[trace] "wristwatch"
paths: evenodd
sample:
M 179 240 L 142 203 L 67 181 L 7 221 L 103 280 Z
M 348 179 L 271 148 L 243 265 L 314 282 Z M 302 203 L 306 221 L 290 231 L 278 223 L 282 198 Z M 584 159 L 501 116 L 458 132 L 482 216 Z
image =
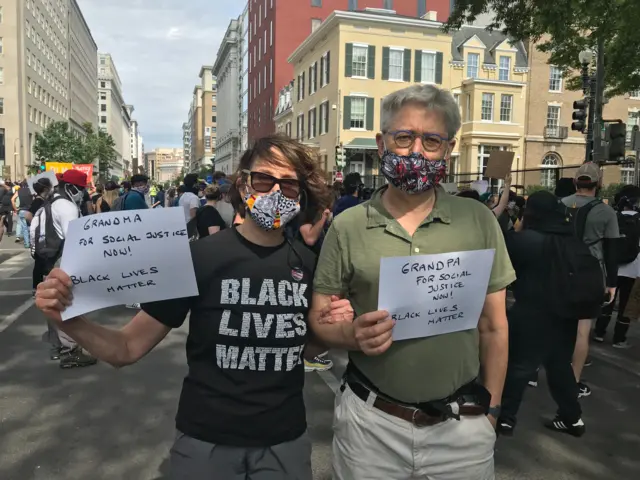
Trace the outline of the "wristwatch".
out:
M 498 405 L 490 406 L 488 411 L 488 415 L 490 415 L 497 419 L 499 418 L 501 411 L 501 406 L 499 403 Z

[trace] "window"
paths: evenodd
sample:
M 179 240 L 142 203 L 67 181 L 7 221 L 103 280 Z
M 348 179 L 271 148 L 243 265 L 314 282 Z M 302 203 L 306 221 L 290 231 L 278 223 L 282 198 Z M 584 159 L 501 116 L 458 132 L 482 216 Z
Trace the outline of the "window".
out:
M 472 117 L 471 113 L 471 96 L 470 94 L 466 94 L 466 113 L 465 117 L 466 121 L 470 121 Z
M 311 0 L 311 6 L 314 7 L 322 7 L 322 0 Z
M 492 151 L 499 151 L 504 150 L 504 147 L 492 145 L 484 145 L 480 144 L 478 150 L 478 177 L 489 180 L 487 177 L 483 177 L 488 163 L 488 160 Z
M 318 65 L 316 61 L 312 66 L 309 67 L 309 95 L 314 94 L 317 90 L 317 84 L 316 86 L 317 78 L 317 73 Z
M 482 95 L 481 118 L 481 120 L 486 121 L 493 121 L 493 113 L 494 93 L 483 93 Z
M 274 22 L 270 21 L 270 46 L 274 45 L 273 44 L 273 23 Z
M 28 111 L 29 121 L 32 122 L 33 122 L 33 110 L 31 106 L 28 106 Z
M 102 88 L 106 88 L 106 82 L 100 82 L 100 87 Z
M 0 54 L 1 54 L 5 53 L 3 51 L 3 39 L 4 38 L 0 37 Z
M 4 113 L 4 98 L 0 98 L 0 115 L 3 115 Z
M 467 57 L 467 78 L 478 78 L 479 56 L 479 54 L 475 53 L 469 53 Z
M 4 72 L 2 67 L 0 67 L 0 85 L 4 84 Z
M 427 12 L 426 4 L 426 0 L 418 0 L 417 3 L 417 16 L 419 17 L 423 17 Z
M 258 47 L 258 60 L 261 60 L 262 56 L 262 38 L 259 38 Z
M 500 56 L 499 61 L 499 80 L 504 81 L 508 81 L 510 78 L 511 58 L 507 56 Z
M 365 172 L 364 163 L 363 161 L 349 161 L 348 170 L 347 174 L 348 173 L 358 173 L 362 176 L 364 176 Z
M 353 45 L 352 68 L 352 76 L 356 77 L 367 78 L 367 64 L 368 46 L 359 46 Z
M 436 54 L 433 52 L 422 52 L 422 60 L 421 81 L 424 83 L 435 83 L 436 79 Z
M 100 121 L 102 124 L 106 124 L 107 122 L 107 118 L 106 116 L 102 116 L 100 117 Z
M 4 7 L 0 6 L 0 23 L 3 23 L 3 8 Z
M 554 154 L 547 154 L 544 158 L 542 163 L 541 178 L 540 184 L 545 187 L 550 188 L 554 188 L 556 181 L 556 170 L 559 165 L 558 157 Z
M 389 80 L 393 80 L 404 81 L 404 76 L 403 74 L 404 70 L 404 49 L 390 49 L 389 54 Z
M 300 141 L 304 141 L 304 115 L 302 114 L 297 117 L 297 126 L 296 139 Z
M 265 31 L 263 33 L 264 40 L 263 42 L 264 50 L 263 48 L 263 53 L 266 54 L 267 48 L 267 32 L 265 28 Z
M 351 109 L 350 124 L 350 128 L 355 129 L 365 129 L 366 109 L 366 97 L 351 97 Z
M 311 21 L 311 32 L 315 32 L 316 29 L 321 25 L 322 21 L 321 19 L 317 18 L 312 18 Z
M 383 7 L 384 9 L 393 10 L 393 0 L 383 0 Z
M 107 99 L 107 95 L 106 92 L 101 92 L 100 94 L 100 98 L 101 100 L 105 100 Z
M 348 10 L 353 11 L 357 10 L 358 6 L 357 4 L 357 0 L 349 0 L 348 3 Z
M 633 127 L 640 124 L 640 112 L 629 112 L 627 121 L 626 126 L 626 142 L 630 145 L 632 138 L 632 133 Z
M 511 122 L 512 118 L 513 99 L 513 95 L 501 94 L 500 115 L 500 122 Z
M 329 84 L 330 74 L 330 68 L 329 64 L 330 60 L 330 52 L 326 52 L 321 58 L 320 63 L 320 86 L 322 87 Z
M 635 99 L 636 99 L 640 98 L 640 90 L 634 90 L 630 92 L 630 98 Z
M 271 57 L 270 62 L 270 66 L 269 71 L 270 69 L 269 81 L 271 85 L 273 82 L 273 60 Z
M 620 172 L 621 174 L 621 183 L 624 184 L 635 184 L 634 179 L 634 170 L 633 166 L 621 166 Z
M 217 116 L 212 116 L 212 120 L 210 120 L 214 123 L 218 122 L 217 121 Z
M 329 115 L 329 102 L 325 102 L 320 105 L 320 126 L 319 131 L 320 135 L 328 133 Z
M 558 67 L 554 66 L 550 66 L 549 90 L 549 91 L 560 92 L 562 89 L 562 70 Z
M 212 105 L 212 112 L 216 112 L 217 110 L 217 109 L 216 105 Z
M 546 124 L 547 128 L 547 134 L 551 136 L 558 136 L 559 132 L 560 106 L 555 106 L 549 105 L 547 109 L 547 120 Z
M 308 131 L 309 139 L 315 138 L 316 136 L 316 109 L 314 108 L 308 111 L 308 123 L 309 121 Z
M 105 104 L 101 104 L 101 110 L 102 112 L 106 112 L 107 110 L 107 105 Z

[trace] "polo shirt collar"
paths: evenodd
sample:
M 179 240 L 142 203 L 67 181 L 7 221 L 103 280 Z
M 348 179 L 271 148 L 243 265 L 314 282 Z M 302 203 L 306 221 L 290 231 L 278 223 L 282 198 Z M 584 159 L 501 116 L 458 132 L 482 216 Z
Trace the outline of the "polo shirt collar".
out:
M 391 221 L 395 221 L 394 217 L 384 208 L 382 201 L 382 195 L 390 186 L 384 185 L 375 191 L 370 200 L 367 206 L 367 228 L 371 228 L 387 226 Z M 450 195 L 439 184 L 436 188 L 436 200 L 433 209 L 426 219 L 422 222 L 421 226 L 432 222 L 436 219 L 443 223 L 447 224 L 451 224 L 451 200 Z

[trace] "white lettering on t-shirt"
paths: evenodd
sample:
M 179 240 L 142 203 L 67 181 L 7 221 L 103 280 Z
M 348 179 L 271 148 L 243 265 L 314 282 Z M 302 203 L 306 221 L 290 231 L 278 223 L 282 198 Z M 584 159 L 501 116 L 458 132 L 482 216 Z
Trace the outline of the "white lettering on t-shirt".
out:
M 295 334 L 291 320 L 293 320 L 294 314 L 290 313 L 285 314 L 276 314 L 277 320 L 275 338 L 293 338 Z
M 275 291 L 274 284 L 272 279 L 265 279 L 262 284 L 258 300 L 257 305 L 266 305 L 267 301 L 271 306 L 277 306 L 278 304 Z
M 279 282 L 278 289 L 278 298 L 280 305 L 285 306 L 289 306 L 293 305 L 293 297 L 286 292 L 293 290 L 290 282 L 284 280 Z
M 306 335 L 307 331 L 307 324 L 302 313 L 298 313 L 293 316 L 293 322 L 298 326 L 295 328 L 295 332 L 300 336 L 302 336 Z
M 256 305 L 256 299 L 250 296 L 250 278 L 242 278 L 242 284 L 241 305 Z
M 287 348 L 267 347 L 258 347 L 246 346 L 240 353 L 240 347 L 216 344 L 217 362 L 219 368 L 231 370 L 240 370 L 247 369 L 251 371 L 266 371 L 267 367 L 267 360 L 273 355 L 273 371 L 283 371 L 283 356 L 286 360 L 284 365 L 285 371 L 291 371 L 298 365 L 302 363 L 303 346 L 295 346 Z
M 239 346 L 230 346 L 217 344 L 216 347 L 217 364 L 219 368 L 224 369 L 237 369 L 238 363 Z
M 231 314 L 231 310 L 225 310 L 222 315 L 220 323 L 219 332 L 220 335 L 230 336 L 237 337 L 238 335 L 238 330 L 229 327 L 228 325 L 230 318 Z
M 240 281 L 233 279 L 226 279 L 222 280 L 221 287 L 221 298 L 220 303 L 223 305 L 232 304 L 237 304 L 240 299 Z
M 238 365 L 238 369 L 241 370 L 247 368 L 252 371 L 256 371 L 256 367 L 254 347 L 246 346 L 243 351 Z
M 260 313 L 252 313 L 253 318 L 255 327 L 256 335 L 259 338 L 267 338 L 271 328 L 273 322 L 274 316 L 273 314 L 266 314 L 265 318 L 263 323 L 262 317 Z
M 306 291 L 307 284 L 293 283 L 293 294 L 294 298 L 295 306 L 299 307 L 301 306 L 308 307 L 308 303 L 306 298 L 304 295 Z

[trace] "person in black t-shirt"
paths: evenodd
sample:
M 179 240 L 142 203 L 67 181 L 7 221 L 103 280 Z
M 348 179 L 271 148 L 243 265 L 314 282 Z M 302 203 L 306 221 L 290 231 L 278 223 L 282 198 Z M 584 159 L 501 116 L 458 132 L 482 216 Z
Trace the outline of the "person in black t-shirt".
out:
M 214 184 L 206 186 L 204 193 L 206 200 L 206 204 L 199 209 L 196 214 L 196 221 L 199 237 L 203 238 L 225 229 L 226 225 L 216 207 L 218 201 L 220 201 L 222 194 L 218 186 Z
M 245 205 L 245 220 L 242 225 L 191 243 L 191 251 L 199 292 L 199 296 L 143 304 L 141 312 L 123 329 L 113 330 L 81 317 L 62 322 L 60 316 L 63 306 L 71 303 L 71 279 L 59 269 L 54 270 L 38 290 L 35 304 L 60 328 L 100 359 L 115 366 L 131 365 L 148 353 L 174 328 L 180 327 L 189 313 L 189 337 L 187 343 L 188 374 L 184 381 L 176 421 L 178 435 L 171 453 L 171 479 L 311 480 L 311 446 L 306 434 L 305 408 L 303 398 L 304 372 L 302 356 L 312 357 L 324 349 L 311 343 L 308 318 L 316 256 L 298 241 L 285 238 L 283 227 L 300 213 L 301 207 L 317 211 L 329 203 L 329 192 L 313 154 L 298 142 L 281 135 L 273 135 L 257 141 L 241 158 L 238 177 L 231 194 Z M 352 314 L 348 300 L 335 300 L 325 314 L 337 322 Z

